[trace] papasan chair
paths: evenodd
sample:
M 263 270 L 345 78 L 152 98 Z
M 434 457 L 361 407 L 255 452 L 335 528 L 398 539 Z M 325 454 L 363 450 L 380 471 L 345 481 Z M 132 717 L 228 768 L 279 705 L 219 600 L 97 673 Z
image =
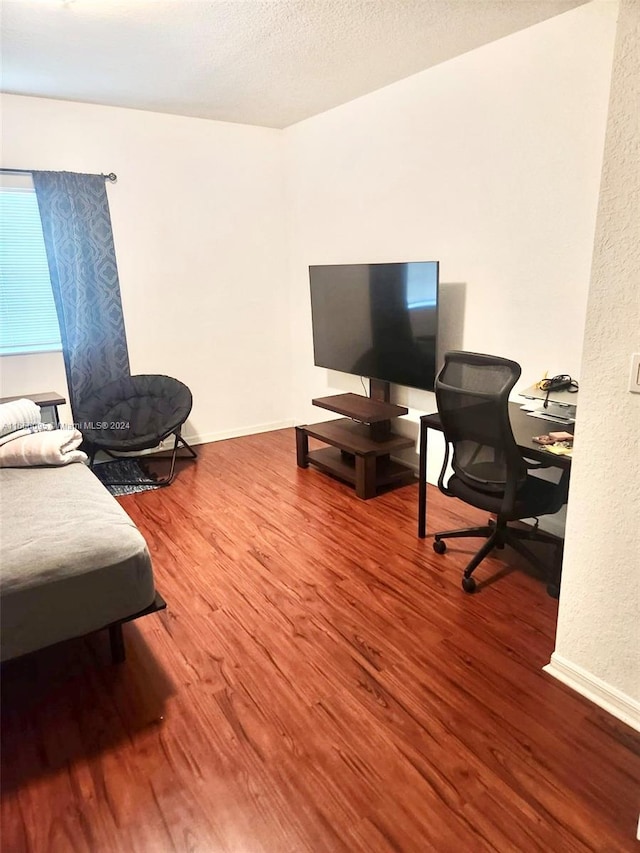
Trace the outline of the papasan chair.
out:
M 98 451 L 103 451 L 114 458 L 120 453 L 133 453 L 157 447 L 162 441 L 172 435 L 176 436 L 170 458 L 170 472 L 164 479 L 150 479 L 149 483 L 159 486 L 168 486 L 175 478 L 175 464 L 179 446 L 184 447 L 194 459 L 197 455 L 181 435 L 181 429 L 192 409 L 192 396 L 188 387 L 177 379 L 168 376 L 143 374 L 125 377 L 112 381 L 81 403 L 74 415 L 87 446 L 91 469 Z M 135 485 L 141 482 L 122 480 L 112 485 Z

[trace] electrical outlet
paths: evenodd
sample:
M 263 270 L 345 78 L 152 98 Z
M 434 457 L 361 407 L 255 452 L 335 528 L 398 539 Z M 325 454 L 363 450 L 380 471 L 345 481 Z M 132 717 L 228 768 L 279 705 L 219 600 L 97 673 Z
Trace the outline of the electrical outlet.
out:
M 632 393 L 640 393 L 640 353 L 633 353 L 631 360 L 631 365 L 628 390 Z

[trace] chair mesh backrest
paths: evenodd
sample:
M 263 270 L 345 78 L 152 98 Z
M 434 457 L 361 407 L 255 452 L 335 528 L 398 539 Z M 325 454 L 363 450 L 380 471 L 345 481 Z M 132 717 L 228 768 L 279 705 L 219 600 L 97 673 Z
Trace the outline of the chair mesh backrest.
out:
M 516 362 L 493 356 L 464 352 L 447 352 L 443 367 L 436 380 L 436 399 L 445 437 L 453 449 L 452 467 L 456 475 L 471 487 L 488 492 L 504 492 L 508 481 L 515 479 L 516 487 L 526 480 L 526 467 L 511 430 L 508 408 L 508 397 L 522 371 Z

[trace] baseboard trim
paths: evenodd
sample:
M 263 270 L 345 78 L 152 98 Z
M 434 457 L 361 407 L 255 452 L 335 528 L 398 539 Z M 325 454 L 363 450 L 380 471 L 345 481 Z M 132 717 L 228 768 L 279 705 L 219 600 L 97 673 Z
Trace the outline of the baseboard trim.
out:
M 571 662 L 554 652 L 551 657 L 550 663 L 542 668 L 545 672 L 560 681 L 632 728 L 640 732 L 640 702 L 611 686 L 581 667 Z
M 189 433 L 183 432 L 185 440 L 191 445 L 197 445 L 277 430 L 293 427 L 295 422 L 292 420 L 287 420 L 232 429 L 224 431 L 207 433 Z M 173 438 L 169 437 L 162 445 L 163 449 L 172 448 L 173 444 Z M 158 452 L 156 448 L 153 452 Z

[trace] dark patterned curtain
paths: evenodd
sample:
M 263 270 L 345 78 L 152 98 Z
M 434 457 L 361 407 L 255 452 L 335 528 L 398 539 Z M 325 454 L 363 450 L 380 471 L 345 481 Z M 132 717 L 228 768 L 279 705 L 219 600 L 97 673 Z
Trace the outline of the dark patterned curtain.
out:
M 39 206 L 53 292 L 60 328 L 71 407 L 74 412 L 87 397 L 110 381 L 130 375 L 128 354 L 115 253 L 105 181 L 102 176 L 64 172 L 33 172 L 33 179 Z

